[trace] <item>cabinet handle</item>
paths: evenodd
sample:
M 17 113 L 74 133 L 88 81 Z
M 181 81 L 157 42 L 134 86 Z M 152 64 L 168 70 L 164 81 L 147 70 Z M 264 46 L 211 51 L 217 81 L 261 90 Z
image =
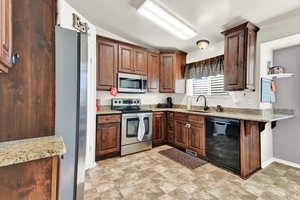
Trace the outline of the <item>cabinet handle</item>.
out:
M 20 59 L 20 55 L 16 53 L 13 53 L 11 59 L 11 63 L 14 65 L 18 63 L 16 62 Z

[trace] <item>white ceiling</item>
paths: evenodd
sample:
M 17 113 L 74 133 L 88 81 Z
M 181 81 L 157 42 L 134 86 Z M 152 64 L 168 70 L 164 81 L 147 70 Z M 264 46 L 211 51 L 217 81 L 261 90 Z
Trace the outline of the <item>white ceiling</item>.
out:
M 293 10 L 300 7 L 300 0 L 156 0 L 166 7 L 174 14 L 186 22 L 198 32 L 197 36 L 189 40 L 184 41 L 179 39 L 174 36 L 137 13 L 136 8 L 143 0 L 65 0 L 72 6 L 82 14 L 95 25 L 105 29 L 126 39 L 143 45 L 158 48 L 175 48 L 187 51 L 195 49 L 195 42 L 200 39 L 207 39 L 214 43 L 221 41 L 224 37 L 219 33 L 228 28 L 248 20 L 256 24 L 260 24 L 267 20 Z

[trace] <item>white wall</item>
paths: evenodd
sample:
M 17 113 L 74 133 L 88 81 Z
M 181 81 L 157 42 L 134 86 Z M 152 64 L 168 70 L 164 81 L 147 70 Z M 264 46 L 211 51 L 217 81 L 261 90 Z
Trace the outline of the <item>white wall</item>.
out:
M 86 164 L 86 168 L 89 168 L 95 166 L 95 146 L 94 148 L 95 140 L 96 114 L 95 106 L 96 104 L 96 45 L 96 27 L 88 21 L 67 3 L 63 0 L 58 0 L 58 23 L 62 27 L 74 30 L 72 26 L 73 22 L 73 18 L 72 14 L 75 13 L 81 17 L 82 21 L 87 22 L 90 29 L 88 33 L 88 61 L 89 59 L 88 68 L 88 103 L 87 124 L 87 129 Z

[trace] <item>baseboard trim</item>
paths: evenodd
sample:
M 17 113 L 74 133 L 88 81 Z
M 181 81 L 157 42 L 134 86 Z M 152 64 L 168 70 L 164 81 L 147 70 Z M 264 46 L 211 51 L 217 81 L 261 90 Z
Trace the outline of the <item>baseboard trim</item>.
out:
M 288 161 L 287 161 L 280 159 L 275 159 L 276 162 L 287 165 L 292 167 L 299 168 L 300 170 L 300 164 Z
M 265 168 L 274 162 L 276 162 L 289 166 L 293 167 L 298 168 L 300 169 L 300 164 L 299 164 L 292 162 L 276 158 L 270 158 L 270 159 L 262 163 L 261 167 L 264 168 Z
M 275 162 L 276 159 L 274 158 L 270 158 L 270 159 L 262 163 L 261 166 L 263 168 L 265 168 L 274 162 Z

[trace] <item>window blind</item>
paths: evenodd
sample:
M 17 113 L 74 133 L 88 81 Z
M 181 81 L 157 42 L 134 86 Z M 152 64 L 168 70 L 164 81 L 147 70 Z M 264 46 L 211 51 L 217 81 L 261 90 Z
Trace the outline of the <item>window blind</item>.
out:
M 218 95 L 222 95 L 227 94 L 224 90 L 224 75 L 218 75 L 216 76 L 211 76 L 199 79 L 193 79 L 193 95 L 195 96 L 200 95 L 213 96 Z

